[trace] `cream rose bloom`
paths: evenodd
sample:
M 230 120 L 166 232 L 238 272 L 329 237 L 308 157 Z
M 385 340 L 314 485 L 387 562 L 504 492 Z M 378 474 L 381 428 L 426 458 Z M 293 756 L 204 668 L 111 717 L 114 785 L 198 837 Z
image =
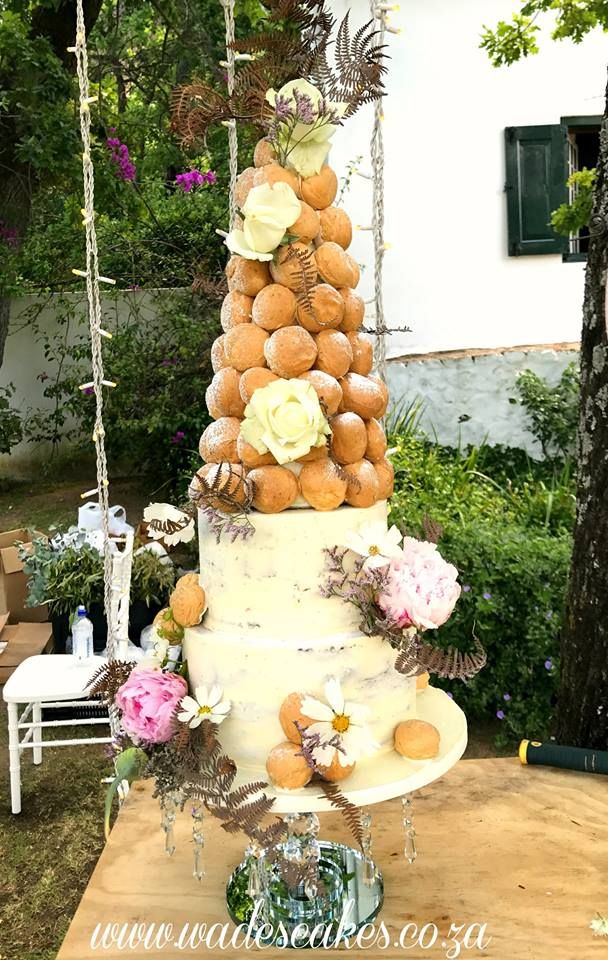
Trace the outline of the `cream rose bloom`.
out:
M 286 83 L 278 92 L 271 88 L 266 95 L 266 100 L 274 107 L 278 97 L 290 101 L 295 112 L 297 105 L 293 91 L 308 97 L 312 105 L 312 113 L 311 122 L 305 122 L 298 118 L 295 124 L 284 124 L 279 127 L 279 137 L 287 156 L 287 163 L 295 169 L 301 176 L 306 177 L 319 173 L 327 157 L 330 147 L 329 141 L 337 129 L 337 125 L 330 123 L 324 118 L 319 116 L 319 109 L 323 99 L 321 92 L 315 86 L 305 79 L 299 79 Z M 325 106 L 339 117 L 343 116 L 347 108 L 347 103 L 326 101 Z
M 290 380 L 279 379 L 255 390 L 249 403 L 245 409 L 245 417 L 241 425 L 241 436 L 261 454 L 271 452 L 280 465 L 294 461 L 308 453 L 314 447 L 323 446 L 331 430 L 320 405 L 317 393 L 309 382 L 295 378 Z
M 231 252 L 249 259 L 269 261 L 283 239 L 287 228 L 297 220 L 301 212 L 301 204 L 291 187 L 282 181 L 272 184 L 263 184 L 251 189 L 241 211 L 244 219 L 243 230 L 232 230 L 226 238 L 225 242 Z

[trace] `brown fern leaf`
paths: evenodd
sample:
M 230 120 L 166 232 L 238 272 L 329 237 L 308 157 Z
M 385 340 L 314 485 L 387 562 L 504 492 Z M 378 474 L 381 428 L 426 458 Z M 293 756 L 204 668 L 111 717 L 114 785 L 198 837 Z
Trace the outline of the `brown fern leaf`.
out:
M 225 800 L 228 805 L 239 805 L 243 803 L 252 796 L 263 791 L 269 784 L 264 781 L 252 781 L 236 789 L 226 796 Z
M 434 520 L 430 516 L 425 514 L 422 519 L 422 526 L 425 539 L 432 543 L 438 544 L 445 530 L 441 524 Z
M 118 690 L 127 680 L 136 664 L 132 661 L 109 660 L 98 669 L 91 680 L 89 691 L 91 697 L 98 697 L 105 703 L 112 703 Z
M 487 664 L 487 655 L 480 642 L 476 639 L 475 648 L 472 653 L 465 653 L 454 648 L 440 649 L 424 642 L 420 643 L 417 652 L 418 663 L 422 670 L 446 679 L 469 679 L 480 671 Z
M 192 144 L 205 141 L 209 127 L 214 123 L 233 117 L 233 105 L 229 98 L 223 96 L 208 84 L 195 78 L 190 84 L 178 86 L 171 93 L 171 126 L 185 144 Z
M 394 666 L 395 670 L 404 675 L 409 676 L 413 676 L 425 672 L 424 668 L 420 667 L 417 655 L 416 650 L 409 647 L 402 650 L 398 653 Z
M 385 61 L 386 57 L 385 51 L 386 47 L 375 42 L 379 34 L 375 28 L 373 20 L 365 24 L 351 37 L 348 12 L 339 25 L 334 52 L 335 64 L 328 63 L 326 48 L 319 49 L 311 69 L 311 80 L 318 85 L 328 100 L 346 102 L 348 106 L 345 117 L 352 116 L 362 105 L 379 99 L 385 93 L 383 79 L 387 69 Z
M 190 486 L 189 491 L 190 500 L 200 508 L 207 507 L 226 513 L 237 514 L 248 513 L 253 505 L 254 487 L 252 482 L 235 471 L 232 464 L 224 460 L 215 472 L 211 482 L 198 471 Z
M 222 302 L 228 292 L 228 287 L 226 279 L 222 276 L 218 278 L 210 278 L 201 273 L 197 273 L 193 280 L 191 288 L 193 292 L 205 297 L 208 300 L 218 303 Z
M 313 290 L 316 285 L 317 273 L 315 264 L 311 257 L 303 252 L 293 244 L 290 244 L 283 263 L 295 263 L 299 274 L 299 279 L 297 287 L 294 291 L 297 299 L 307 311 L 312 313 L 314 308 L 312 303 L 311 296 Z
M 342 814 L 348 825 L 352 835 L 361 849 L 363 849 L 364 835 L 364 830 L 361 821 L 361 815 L 360 811 L 342 792 L 338 784 L 321 779 L 320 785 L 324 795 L 329 801 L 334 809 L 338 811 Z

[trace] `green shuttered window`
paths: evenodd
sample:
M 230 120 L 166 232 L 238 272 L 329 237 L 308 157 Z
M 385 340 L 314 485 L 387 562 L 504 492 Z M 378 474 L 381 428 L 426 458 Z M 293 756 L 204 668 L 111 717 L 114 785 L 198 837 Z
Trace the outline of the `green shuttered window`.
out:
M 554 233 L 550 225 L 551 212 L 568 199 L 566 184 L 567 175 L 567 127 L 561 124 L 511 127 L 505 129 L 506 165 L 506 189 L 508 228 L 508 252 L 510 256 L 549 254 L 561 254 L 566 246 L 566 239 Z

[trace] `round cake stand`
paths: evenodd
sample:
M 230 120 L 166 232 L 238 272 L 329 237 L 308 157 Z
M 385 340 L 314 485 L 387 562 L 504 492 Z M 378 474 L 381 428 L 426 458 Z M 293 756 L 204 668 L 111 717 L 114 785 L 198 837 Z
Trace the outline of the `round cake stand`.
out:
M 382 907 L 384 887 L 382 876 L 371 860 L 370 816 L 365 815 L 368 847 L 362 852 L 342 844 L 317 840 L 318 820 L 315 813 L 335 809 L 316 783 L 299 790 L 284 791 L 269 787 L 264 791 L 275 800 L 272 812 L 286 814 L 290 837 L 280 848 L 286 860 L 295 853 L 301 865 L 313 857 L 318 865 L 319 893 L 304 883 L 291 889 L 281 879 L 269 874 L 262 854 L 257 861 L 251 852 L 230 877 L 227 887 L 227 902 L 230 915 L 235 922 L 248 924 L 259 944 L 291 947 L 334 946 L 376 917 Z M 410 860 L 415 857 L 414 832 L 411 819 L 409 794 L 444 775 L 462 756 L 467 744 L 467 725 L 464 713 L 444 691 L 430 687 L 416 694 L 416 717 L 434 724 L 440 734 L 440 751 L 433 760 L 410 761 L 391 751 L 360 764 L 342 787 L 342 792 L 355 806 L 365 807 L 399 796 L 403 798 L 403 821 L 406 841 L 405 856 Z M 267 775 L 264 767 L 241 766 L 235 787 L 253 780 L 265 780 Z

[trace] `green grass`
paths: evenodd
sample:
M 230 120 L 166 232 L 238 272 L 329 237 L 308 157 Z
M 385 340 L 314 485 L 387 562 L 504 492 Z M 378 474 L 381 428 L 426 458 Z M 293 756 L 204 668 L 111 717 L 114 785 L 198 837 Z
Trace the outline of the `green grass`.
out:
M 103 846 L 103 803 L 105 787 L 100 781 L 112 771 L 102 745 L 74 748 L 43 749 L 43 764 L 35 767 L 31 762 L 31 751 L 25 752 L 22 758 L 22 813 L 16 817 L 10 813 L 6 712 L 3 705 L 0 729 L 0 960 L 52 960 L 56 954 Z M 95 736 L 106 727 L 77 728 L 82 736 Z M 65 728 L 45 732 L 45 738 L 66 737 Z

